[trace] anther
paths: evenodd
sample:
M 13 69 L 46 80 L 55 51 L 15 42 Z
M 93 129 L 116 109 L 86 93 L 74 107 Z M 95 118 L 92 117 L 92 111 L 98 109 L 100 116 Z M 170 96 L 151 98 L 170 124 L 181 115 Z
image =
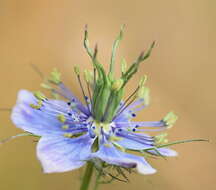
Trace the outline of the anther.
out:
M 67 125 L 63 125 L 61 128 L 65 130 L 69 129 L 69 126 Z
M 57 118 L 60 122 L 64 123 L 66 120 L 65 116 L 63 114 L 59 114 L 57 117 Z
M 66 133 L 65 132 L 64 137 L 68 138 L 72 138 L 73 136 L 73 134 L 71 133 Z

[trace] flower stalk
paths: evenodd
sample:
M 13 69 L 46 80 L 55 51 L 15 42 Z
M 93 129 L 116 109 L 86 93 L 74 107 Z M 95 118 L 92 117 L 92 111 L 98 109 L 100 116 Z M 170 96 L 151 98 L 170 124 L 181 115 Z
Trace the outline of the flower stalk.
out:
M 94 166 L 93 162 L 88 162 L 86 168 L 82 181 L 82 183 L 80 189 L 81 190 L 88 190 L 91 180 L 92 174 L 93 174 Z

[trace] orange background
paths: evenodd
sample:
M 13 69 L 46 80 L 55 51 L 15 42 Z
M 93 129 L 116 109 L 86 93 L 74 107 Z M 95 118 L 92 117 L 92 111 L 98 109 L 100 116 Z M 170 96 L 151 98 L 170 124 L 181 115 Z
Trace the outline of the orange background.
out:
M 118 182 L 104 186 L 100 189 L 121 189 L 128 190 L 133 188 L 151 190 L 200 190 L 206 189 L 211 190 L 216 189 L 215 181 L 216 171 L 216 147 L 215 142 L 216 132 L 215 99 L 216 95 L 215 82 L 215 73 L 216 67 L 213 57 L 213 53 L 215 38 L 215 0 L 165 0 L 161 1 L 135 0 L 131 1 L 127 0 L 105 1 L 97 0 L 87 1 L 64 0 L 60 1 L 54 0 L 0 0 L 0 83 L 1 87 L 0 102 L 0 107 L 10 108 L 15 104 L 17 91 L 22 88 L 32 90 L 37 90 L 41 81 L 39 77 L 29 65 L 34 64 L 47 75 L 55 67 L 59 68 L 66 82 L 77 95 L 82 96 L 72 69 L 76 63 L 82 68 L 86 67 L 90 68 L 90 63 L 82 45 L 84 24 L 89 24 L 90 41 L 93 46 L 97 41 L 99 48 L 99 58 L 106 66 L 109 61 L 111 47 L 114 39 L 119 31 L 121 24 L 127 24 L 124 39 L 118 51 L 117 65 L 123 55 L 127 59 L 128 63 L 132 62 L 142 50 L 147 48 L 154 39 L 157 43 L 152 55 L 141 67 L 138 73 L 129 84 L 128 91 L 133 89 L 141 76 L 146 73 L 149 77 L 148 85 L 151 89 L 151 105 L 139 115 L 138 120 L 159 120 L 169 111 L 173 110 L 180 116 L 177 124 L 169 132 L 170 140 L 175 140 L 195 138 L 202 138 L 211 139 L 210 143 L 191 143 L 173 147 L 180 153 L 177 158 L 150 160 L 151 164 L 158 169 L 158 173 L 150 176 L 145 176 L 134 174 L 130 176 L 130 183 L 126 184 Z M 35 154 L 35 144 L 30 137 L 24 137 L 8 143 L 0 147 L 0 190 L 58 190 L 62 189 L 67 190 L 78 189 L 79 183 L 80 171 L 76 171 L 59 174 L 43 174 Z M 10 114 L 6 112 L 0 112 L 0 139 L 22 132 L 15 128 L 10 119 Z

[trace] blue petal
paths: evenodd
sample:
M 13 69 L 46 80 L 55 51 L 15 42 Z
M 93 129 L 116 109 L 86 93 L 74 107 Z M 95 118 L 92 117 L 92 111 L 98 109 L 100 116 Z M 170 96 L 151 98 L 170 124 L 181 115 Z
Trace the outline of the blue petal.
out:
M 13 108 L 11 118 L 14 124 L 18 127 L 24 130 L 40 136 L 45 135 L 55 134 L 64 133 L 61 129 L 61 127 L 62 123 L 58 121 L 57 116 L 53 115 L 44 114 L 42 111 L 34 109 L 29 105 L 32 104 L 37 104 L 37 100 L 32 93 L 26 90 L 22 90 L 18 93 L 18 97 L 16 106 Z M 58 105 L 64 104 L 66 103 L 62 101 L 58 101 Z
M 167 148 L 157 148 L 157 151 L 159 151 L 161 155 L 169 157 L 174 157 L 178 155 L 178 153 L 174 150 Z M 157 155 L 159 154 L 155 151 L 153 150 L 149 150 L 151 151 L 147 151 L 153 154 Z
M 65 86 L 64 83 L 61 83 L 58 85 L 60 89 L 60 94 L 69 100 L 75 103 L 78 109 L 85 114 L 89 116 L 90 114 L 86 106 L 84 106 L 80 100 Z
M 129 122 L 123 121 L 125 122 L 115 122 L 116 126 L 119 127 L 164 127 L 165 125 L 166 124 L 162 121 L 151 121 L 139 122 L 127 121 Z
M 117 135 L 115 136 L 121 137 L 125 139 L 128 139 L 142 144 L 145 145 L 153 146 L 154 144 L 154 138 L 146 134 L 142 133 L 136 133 L 128 131 L 123 129 L 119 129 L 115 134 Z
M 116 141 L 116 145 L 117 144 L 125 148 L 125 149 L 140 150 L 146 149 L 149 148 L 153 148 L 153 146 L 145 144 L 140 143 L 136 141 L 129 139 L 121 139 L 123 140 Z
M 116 142 L 116 144 L 120 145 L 121 146 L 126 149 L 137 150 L 142 150 L 150 148 L 153 148 L 154 146 L 144 144 L 137 142 L 133 140 L 127 139 L 123 139 L 121 140 Z M 164 156 L 171 157 L 177 156 L 179 154 L 176 151 L 168 148 L 157 148 L 157 150 L 156 152 L 155 150 L 149 150 L 148 152 L 152 153 L 153 154 L 158 155 L 157 151 L 162 155 Z
M 90 135 L 85 135 L 75 138 L 67 138 L 56 136 L 46 137 L 42 137 L 39 142 L 37 146 L 37 156 L 39 160 L 40 160 L 43 167 L 44 172 L 47 173 L 60 172 L 64 172 L 68 171 L 82 167 L 89 158 L 91 152 L 92 140 L 89 136 Z
M 101 144 L 99 151 L 91 154 L 93 158 L 95 157 L 100 159 L 110 164 L 117 165 L 122 167 L 131 168 L 136 168 L 139 173 L 144 174 L 152 174 L 156 172 L 156 170 L 150 166 L 146 160 L 142 157 L 122 152 L 115 148 L 113 145 L 109 144 L 108 145 L 110 146 L 102 145 Z
M 119 121 L 118 122 L 124 121 L 124 122 L 129 120 L 133 117 L 132 113 L 134 113 L 143 109 L 147 106 L 143 105 L 144 101 L 144 99 L 138 99 L 125 109 L 121 106 L 124 104 L 124 102 L 121 102 L 121 105 L 120 104 L 118 112 L 121 112 L 114 120 L 115 122 Z M 124 111 L 122 112 L 120 111 L 122 110 L 124 109 Z

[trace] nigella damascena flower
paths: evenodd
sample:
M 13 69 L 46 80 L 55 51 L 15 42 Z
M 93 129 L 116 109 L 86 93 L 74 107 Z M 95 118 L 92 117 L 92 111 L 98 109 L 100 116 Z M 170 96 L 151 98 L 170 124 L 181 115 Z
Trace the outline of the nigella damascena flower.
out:
M 89 46 L 87 29 L 85 33 L 84 45 L 93 63 L 93 71 L 84 70 L 84 79 L 87 85 L 87 90 L 84 89 L 83 82 L 79 68 L 75 66 L 75 72 L 83 94 L 85 105 L 80 101 L 61 80 L 61 74 L 55 69 L 51 75 L 41 86 L 51 91 L 55 98 L 49 99 L 39 92 L 32 93 L 26 90 L 21 90 L 18 95 L 17 103 L 12 112 L 11 118 L 16 126 L 33 135 L 40 137 L 37 147 L 37 156 L 43 166 L 44 172 L 48 173 L 55 172 L 65 172 L 82 167 L 88 161 L 93 162 L 96 166 L 103 165 L 99 162 L 124 168 L 136 168 L 139 173 L 144 174 L 152 174 L 156 172 L 146 160 L 146 155 L 161 156 L 177 156 L 176 151 L 160 146 L 167 142 L 163 133 L 153 137 L 147 134 L 150 131 L 161 131 L 165 130 L 173 125 L 177 118 L 172 112 L 168 113 L 164 118 L 158 121 L 133 121 L 137 113 L 148 105 L 149 101 L 149 90 L 146 86 L 146 75 L 141 79 L 134 92 L 128 98 L 123 99 L 125 86 L 132 76 L 136 73 L 141 62 L 148 58 L 154 45 L 154 42 L 146 53 L 142 53 L 132 65 L 128 69 L 124 60 L 122 63 L 122 70 L 120 78 L 115 78 L 114 73 L 115 52 L 122 37 L 122 30 L 114 43 L 113 48 L 110 66 L 110 70 L 106 73 L 102 65 L 97 61 L 97 48 L 93 51 Z M 63 96 L 64 100 L 56 99 L 57 95 Z M 132 154 L 139 151 L 140 155 Z

